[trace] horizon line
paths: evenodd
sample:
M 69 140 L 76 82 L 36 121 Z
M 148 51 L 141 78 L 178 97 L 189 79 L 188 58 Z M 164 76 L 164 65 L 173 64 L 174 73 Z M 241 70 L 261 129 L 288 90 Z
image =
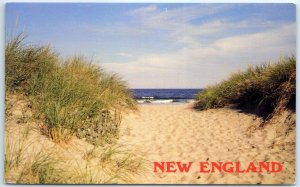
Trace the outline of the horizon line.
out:
M 128 88 L 131 89 L 205 89 L 203 88 Z

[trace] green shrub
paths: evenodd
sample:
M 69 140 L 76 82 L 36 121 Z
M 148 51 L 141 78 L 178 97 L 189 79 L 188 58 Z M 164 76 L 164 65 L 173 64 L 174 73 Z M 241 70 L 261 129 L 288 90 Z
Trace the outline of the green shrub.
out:
M 46 74 L 41 77 L 37 76 L 33 79 L 31 93 L 33 93 L 35 106 L 40 115 L 44 119 L 46 124 L 49 129 L 49 135 L 53 138 L 61 133 L 63 136 L 74 133 L 88 121 L 97 117 L 98 113 L 101 109 L 103 107 L 97 92 L 97 84 L 98 82 L 97 71 L 93 71 L 92 65 L 81 63 L 81 66 L 78 65 L 78 61 L 74 60 L 63 64 L 50 74 Z M 67 132 L 64 134 L 61 132 Z
M 254 111 L 257 115 L 267 116 L 274 111 L 277 106 L 278 108 L 281 100 L 286 100 L 285 104 L 281 103 L 284 107 L 288 107 L 295 110 L 295 88 L 296 66 L 296 60 L 294 56 L 282 59 L 277 63 L 258 66 L 253 67 L 249 67 L 246 71 L 233 74 L 226 80 L 221 82 L 217 85 L 208 87 L 202 92 L 197 95 L 196 100 L 195 107 L 199 109 L 219 108 L 228 105 L 233 104 L 241 108 L 247 108 Z M 289 91 L 286 94 L 287 86 Z
M 60 60 L 56 54 L 51 51 L 49 47 L 38 47 L 25 45 L 22 35 L 19 36 L 9 41 L 6 45 L 6 80 L 7 94 L 11 92 L 18 92 L 30 96 L 36 116 L 44 121 L 45 125 L 43 131 L 56 142 L 62 141 L 67 142 L 75 134 L 80 137 L 83 133 L 89 141 L 95 144 L 96 139 L 106 139 L 108 143 L 112 139 L 118 136 L 119 125 L 121 121 L 121 114 L 127 110 L 136 110 L 136 104 L 126 84 L 116 75 L 110 75 L 103 71 L 100 67 L 89 62 L 83 58 L 78 57 L 74 57 L 64 61 Z
M 56 54 L 47 46 L 42 46 L 42 47 L 31 45 L 25 45 L 24 42 L 25 38 L 23 34 L 21 34 L 14 38 L 13 38 L 6 43 L 5 50 L 5 83 L 7 92 L 15 91 L 19 91 L 27 93 L 29 85 L 30 78 L 37 73 L 43 73 L 51 71 L 56 65 L 58 59 Z

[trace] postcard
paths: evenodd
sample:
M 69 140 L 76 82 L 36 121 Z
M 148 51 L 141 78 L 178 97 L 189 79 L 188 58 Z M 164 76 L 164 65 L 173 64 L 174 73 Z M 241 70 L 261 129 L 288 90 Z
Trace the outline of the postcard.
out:
M 138 3 L 111 3 L 105 2 L 83 3 L 23 3 L 19 2 L 5 4 L 5 136 L 4 149 L 5 183 L 10 184 L 294 184 L 296 172 L 296 5 L 289 3 Z

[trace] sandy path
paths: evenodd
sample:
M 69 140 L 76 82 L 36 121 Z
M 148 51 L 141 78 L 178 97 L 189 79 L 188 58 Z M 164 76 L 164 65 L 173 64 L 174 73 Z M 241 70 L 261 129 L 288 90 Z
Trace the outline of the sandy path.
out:
M 259 125 L 260 119 L 253 116 L 229 109 L 217 109 L 205 111 L 196 111 L 192 109 L 186 104 L 181 104 L 177 105 L 139 105 L 140 113 L 125 115 L 121 127 L 121 137 L 119 141 L 121 144 L 132 145 L 138 152 L 142 152 L 146 159 L 151 162 L 158 161 L 169 161 L 194 162 L 194 163 L 189 173 L 154 173 L 153 168 L 141 178 L 137 179 L 137 183 L 181 183 L 188 184 L 193 183 L 218 184 L 247 183 L 245 184 L 270 183 L 294 183 L 295 171 L 295 153 L 294 134 L 288 136 L 281 136 L 276 133 L 275 126 L 271 126 L 263 130 L 255 131 L 250 137 L 247 130 L 250 125 L 255 126 Z M 239 161 L 243 164 L 253 161 L 276 161 L 282 163 L 284 170 L 280 173 L 250 173 L 246 174 L 214 173 L 199 173 L 198 162 L 207 160 L 209 161 L 230 161 L 235 162 Z

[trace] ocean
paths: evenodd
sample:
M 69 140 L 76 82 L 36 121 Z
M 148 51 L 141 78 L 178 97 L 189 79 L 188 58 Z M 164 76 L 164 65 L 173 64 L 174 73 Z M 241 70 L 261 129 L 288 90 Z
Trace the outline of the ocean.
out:
M 198 93 L 202 91 L 202 89 L 131 89 L 132 92 L 135 99 L 138 103 L 151 103 L 155 104 L 174 103 L 188 103 L 193 102 L 195 97 Z

